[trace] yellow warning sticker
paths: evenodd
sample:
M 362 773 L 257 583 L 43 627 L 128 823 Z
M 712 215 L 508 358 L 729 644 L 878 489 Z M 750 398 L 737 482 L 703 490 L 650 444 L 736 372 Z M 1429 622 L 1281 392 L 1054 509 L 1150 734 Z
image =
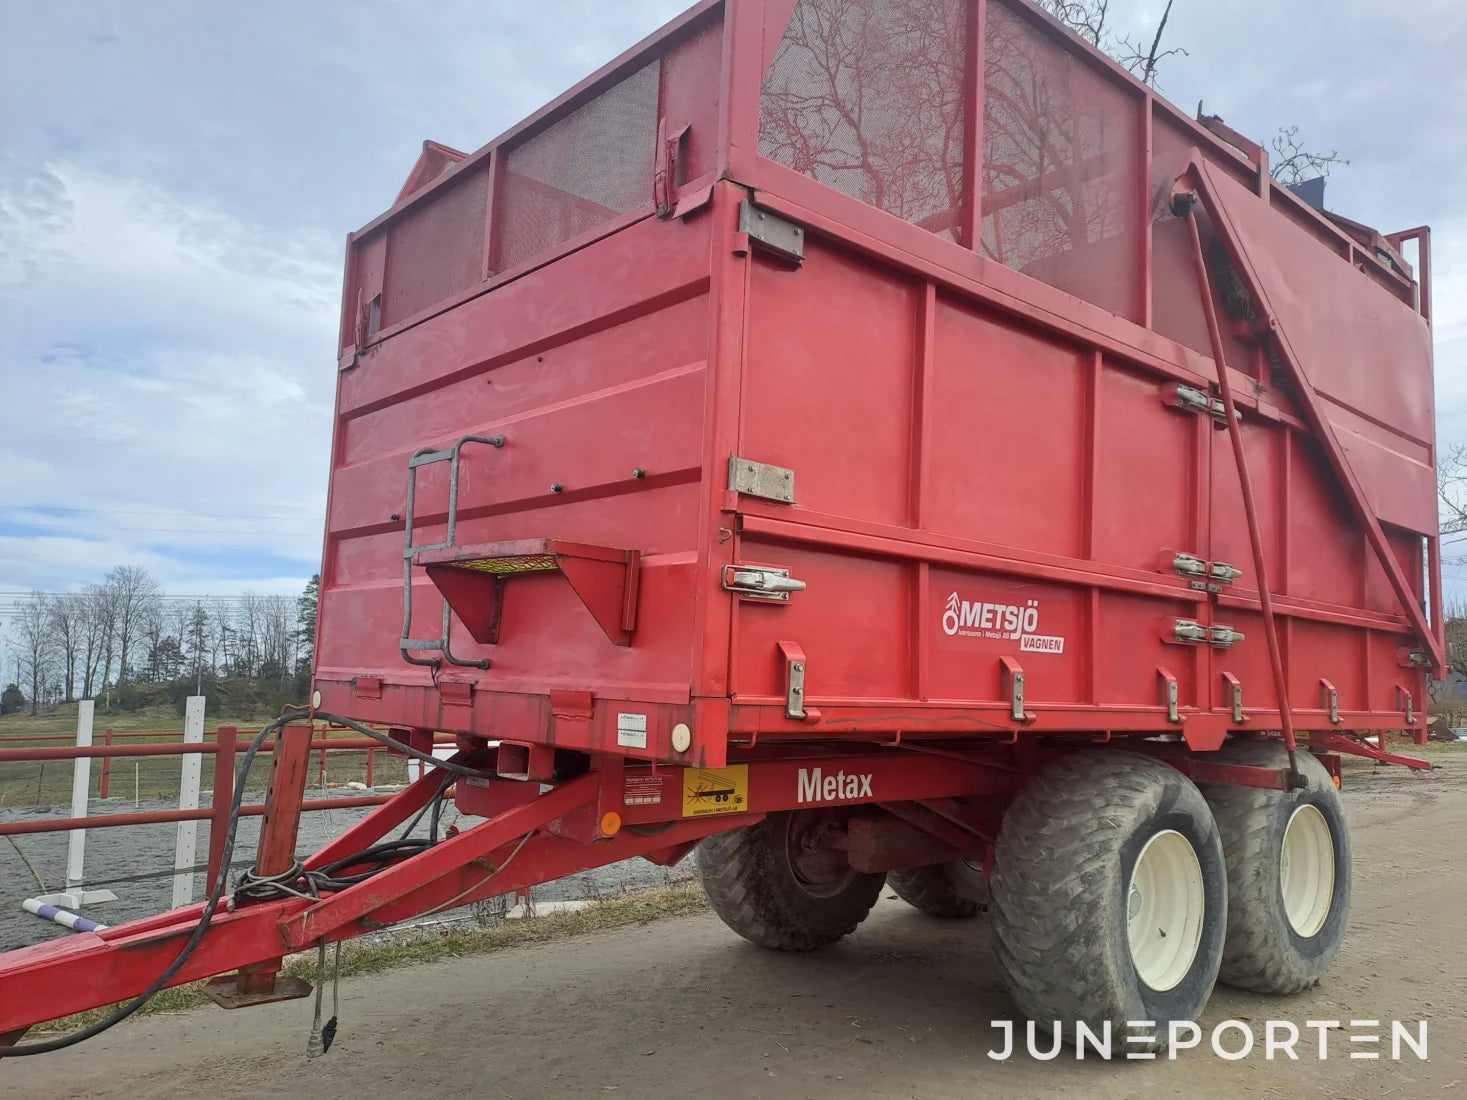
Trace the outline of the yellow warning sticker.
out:
M 720 769 L 685 768 L 683 774 L 682 817 L 695 817 L 748 812 L 748 765 L 733 765 Z

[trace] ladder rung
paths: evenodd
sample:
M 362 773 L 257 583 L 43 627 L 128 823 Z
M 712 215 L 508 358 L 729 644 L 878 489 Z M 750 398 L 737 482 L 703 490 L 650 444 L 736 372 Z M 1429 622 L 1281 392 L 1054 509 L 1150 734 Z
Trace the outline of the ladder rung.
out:
M 409 459 L 409 469 L 428 464 L 451 460 L 455 454 L 452 448 L 415 455 Z

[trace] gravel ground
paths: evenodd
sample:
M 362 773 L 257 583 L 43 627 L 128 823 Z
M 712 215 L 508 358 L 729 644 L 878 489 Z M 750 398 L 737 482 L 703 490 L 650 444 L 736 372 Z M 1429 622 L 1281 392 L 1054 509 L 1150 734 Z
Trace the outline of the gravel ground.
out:
M 171 906 L 177 823 L 88 830 L 86 849 L 86 888 L 112 888 L 119 900 L 94 906 L 83 915 L 108 924 L 118 924 L 163 911 Z M 9 841 L 13 840 L 41 878 L 48 893 L 64 888 L 67 847 L 66 834 L 52 833 L 0 838 L 0 952 L 71 934 L 64 928 L 23 911 L 21 901 L 41 892 L 31 871 Z M 532 896 L 536 902 L 596 898 L 625 889 L 682 880 L 694 873 L 691 860 L 670 869 L 635 859 L 570 876 L 535 888 Z M 303 856 L 319 848 L 371 812 L 370 808 L 312 811 L 303 815 L 298 852 Z M 177 809 L 177 801 L 112 799 L 91 801 L 92 816 L 139 811 Z M 237 871 L 252 865 L 261 817 L 241 818 L 232 865 Z M 0 823 L 69 816 L 69 806 L 0 809 Z M 203 869 L 208 850 L 209 823 L 200 822 L 198 832 L 194 899 L 202 900 L 205 887 Z M 307 793 L 322 797 L 351 797 L 370 792 L 336 790 Z M 444 815 L 444 826 L 459 820 L 450 803 Z M 201 806 L 210 806 L 209 792 L 202 793 Z M 421 825 L 413 835 L 425 835 L 426 827 Z M 259 802 L 262 796 L 252 795 L 246 801 Z

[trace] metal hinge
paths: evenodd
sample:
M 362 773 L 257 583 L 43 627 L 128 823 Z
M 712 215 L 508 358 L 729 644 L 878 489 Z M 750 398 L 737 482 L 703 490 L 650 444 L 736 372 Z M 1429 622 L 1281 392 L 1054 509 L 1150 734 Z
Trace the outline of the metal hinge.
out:
M 806 582 L 791 577 L 789 570 L 769 567 L 730 564 L 724 567 L 722 579 L 723 588 L 738 595 L 751 598 L 788 602 L 791 593 L 806 590 Z
M 797 262 L 803 260 L 803 229 L 779 216 L 757 207 L 749 200 L 745 199 L 740 203 L 738 230 L 769 250 Z

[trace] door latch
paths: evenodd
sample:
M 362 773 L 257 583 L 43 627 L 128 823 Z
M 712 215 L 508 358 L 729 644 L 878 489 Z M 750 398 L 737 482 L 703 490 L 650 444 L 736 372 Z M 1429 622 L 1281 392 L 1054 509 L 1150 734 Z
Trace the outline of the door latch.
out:
M 1189 583 L 1189 588 L 1221 593 L 1223 585 L 1229 584 L 1242 576 L 1242 570 L 1228 563 L 1219 561 L 1207 561 L 1191 554 L 1177 552 L 1173 555 L 1171 565 L 1174 572 L 1184 577 L 1193 578 Z
M 1237 642 L 1245 640 L 1245 635 L 1230 626 L 1218 624 L 1209 628 L 1209 640 L 1212 645 L 1225 648 L 1233 646 Z
M 1206 626 L 1190 619 L 1177 619 L 1174 624 L 1172 640 L 1178 643 L 1204 643 L 1226 648 L 1245 639 L 1245 635 L 1230 626 L 1221 624 Z
M 724 589 L 742 597 L 787 602 L 792 592 L 804 591 L 807 587 L 804 581 L 792 578 L 788 569 L 732 564 L 724 567 L 722 585 Z

